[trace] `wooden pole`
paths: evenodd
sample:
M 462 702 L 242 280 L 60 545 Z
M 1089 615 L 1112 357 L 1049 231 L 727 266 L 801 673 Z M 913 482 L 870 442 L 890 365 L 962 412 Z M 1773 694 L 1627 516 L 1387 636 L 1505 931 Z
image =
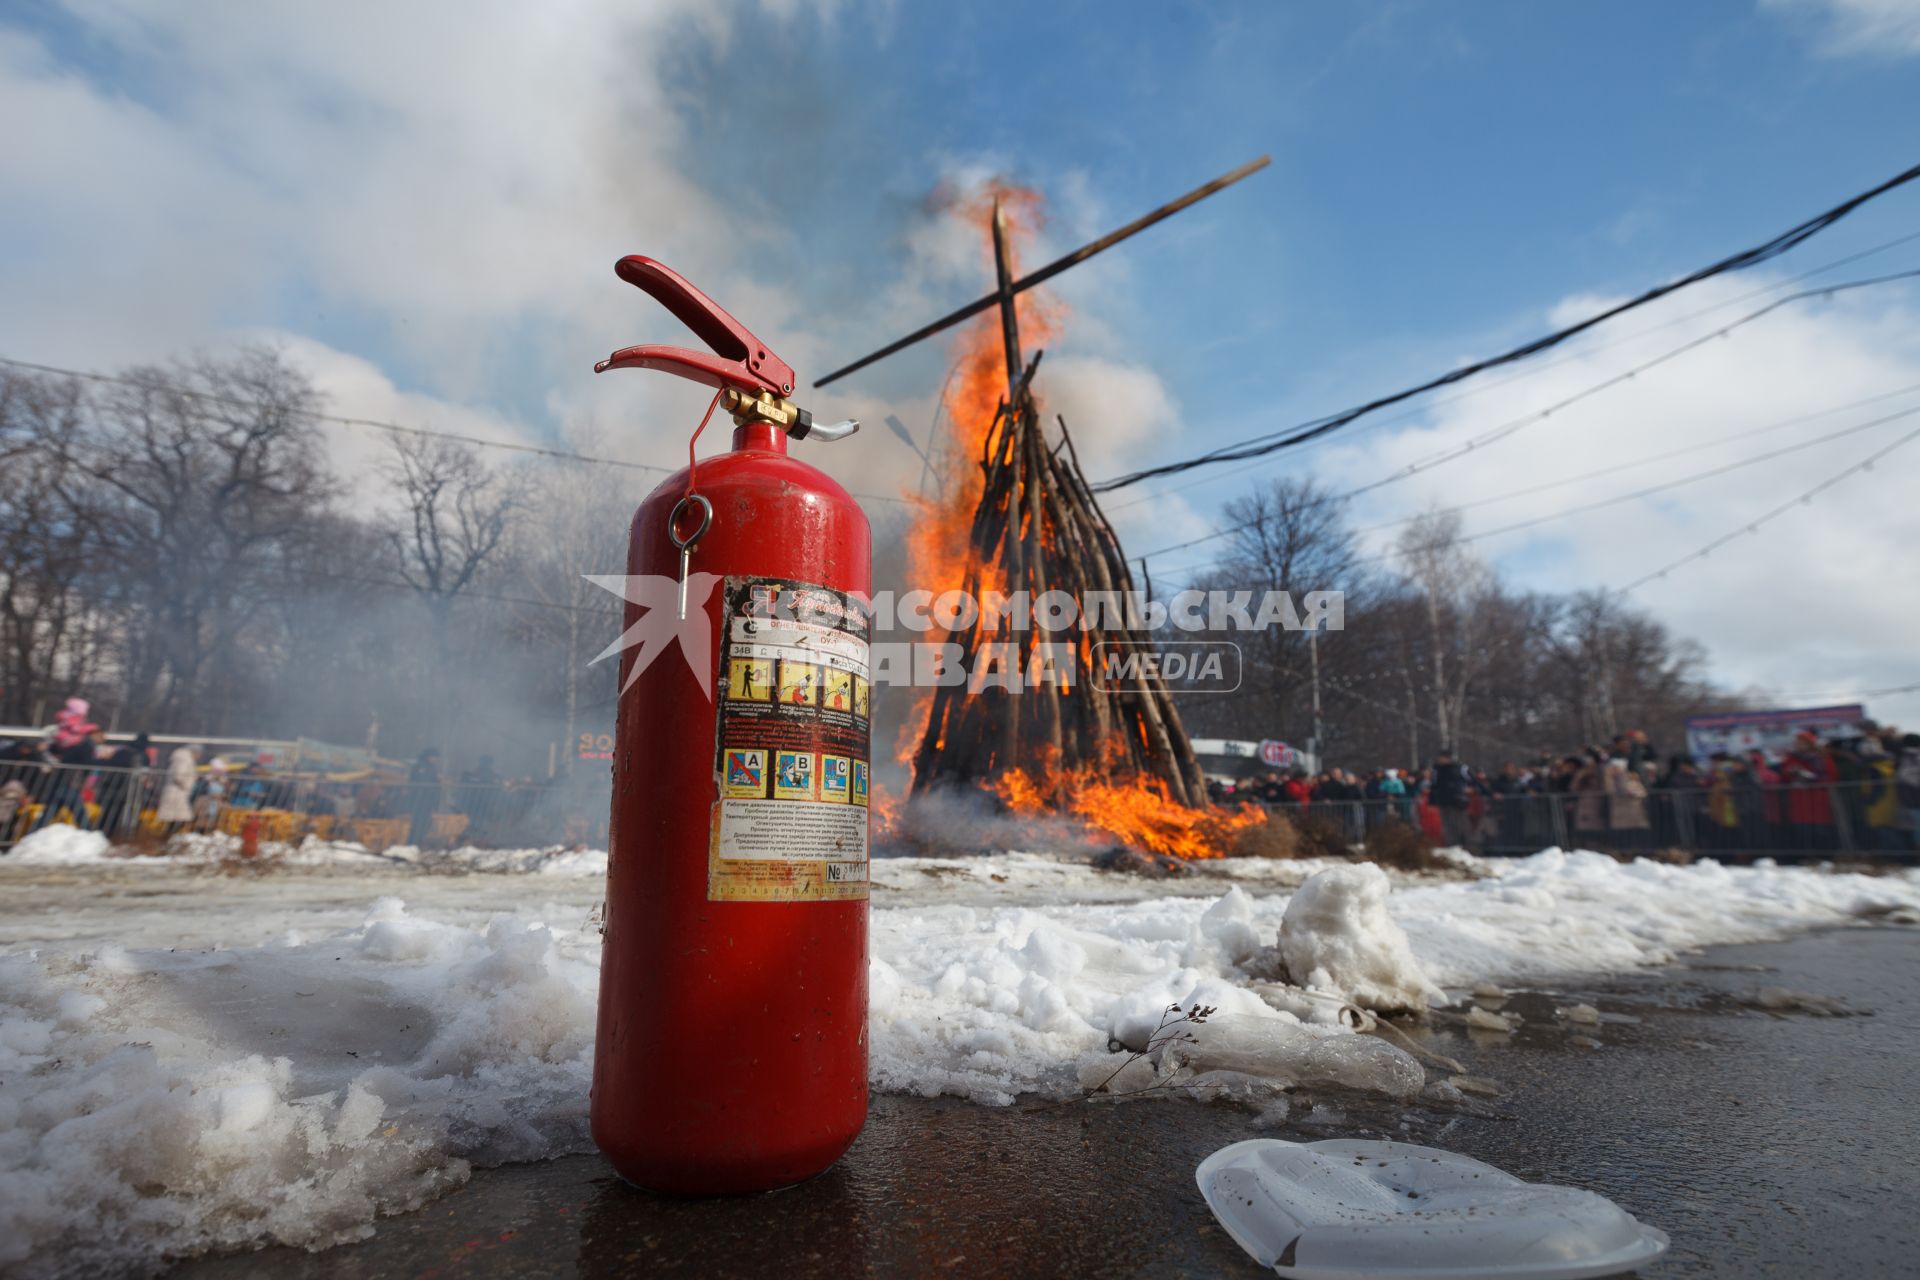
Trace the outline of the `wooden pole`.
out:
M 1263 155 L 1120 228 L 1009 284 L 1010 293 L 1017 294 L 1037 285 L 1260 170 L 1270 164 L 1270 156 Z M 1001 292 L 997 290 L 854 362 L 815 380 L 814 387 L 821 387 L 927 338 L 988 309 L 1001 301 Z
M 1027 419 L 1019 398 L 1023 363 L 1021 355 L 1015 299 L 1008 248 L 1004 211 L 1000 198 L 995 198 L 992 217 L 992 238 L 995 261 L 998 299 L 1004 348 L 1010 409 L 1024 431 Z

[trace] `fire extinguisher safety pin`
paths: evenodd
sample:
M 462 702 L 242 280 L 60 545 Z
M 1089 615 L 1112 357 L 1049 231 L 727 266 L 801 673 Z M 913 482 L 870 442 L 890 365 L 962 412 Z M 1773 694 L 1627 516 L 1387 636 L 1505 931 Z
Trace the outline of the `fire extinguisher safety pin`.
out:
M 679 619 L 685 621 L 687 609 L 687 581 L 691 554 L 695 546 L 711 527 L 714 507 L 708 498 L 696 492 L 689 492 L 678 501 L 670 513 L 667 528 L 669 539 L 680 552 L 679 577 L 677 598 Z M 699 524 L 684 539 L 679 532 L 682 515 L 689 507 L 698 505 L 700 512 Z
M 688 553 L 710 528 L 713 517 L 713 508 L 710 500 L 703 495 L 696 492 L 683 496 L 670 512 L 668 524 L 669 538 L 678 549 Z M 679 533 L 682 516 L 690 505 L 697 505 L 701 512 L 700 522 L 692 533 L 683 538 Z

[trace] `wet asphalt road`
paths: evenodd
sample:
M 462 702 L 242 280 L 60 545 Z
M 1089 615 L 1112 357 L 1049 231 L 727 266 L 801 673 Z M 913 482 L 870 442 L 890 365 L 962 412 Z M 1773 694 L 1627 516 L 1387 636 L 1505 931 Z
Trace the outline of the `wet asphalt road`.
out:
M 1212 1150 L 1246 1137 L 1384 1136 L 1448 1147 L 1533 1179 L 1590 1187 L 1672 1234 L 1674 1250 L 1640 1276 L 1896 1276 L 1920 1273 L 1920 929 L 1858 928 L 1816 933 L 1783 943 L 1717 949 L 1683 967 L 1513 1000 L 1529 1024 L 1512 1038 L 1440 1026 L 1427 1042 L 1505 1090 L 1464 1110 L 1390 1110 L 1348 1094 L 1299 1097 L 1285 1126 L 1257 1132 L 1248 1111 L 1173 1098 L 1043 1109 L 985 1108 L 947 1099 L 876 1098 L 867 1130 L 841 1164 L 808 1184 L 765 1195 L 708 1201 L 664 1199 L 628 1188 L 594 1155 L 478 1172 L 466 1187 L 414 1214 L 383 1222 L 373 1240 L 316 1254 L 283 1249 L 185 1263 L 176 1280 L 252 1277 L 609 1276 L 1267 1276 L 1214 1224 L 1193 1183 L 1193 1167 Z M 1770 1014 L 1742 1005 L 1766 985 L 1835 996 L 1875 1016 L 1838 1018 Z M 1550 1007 L 1588 999 L 1609 1015 L 1595 1048 L 1576 1047 Z

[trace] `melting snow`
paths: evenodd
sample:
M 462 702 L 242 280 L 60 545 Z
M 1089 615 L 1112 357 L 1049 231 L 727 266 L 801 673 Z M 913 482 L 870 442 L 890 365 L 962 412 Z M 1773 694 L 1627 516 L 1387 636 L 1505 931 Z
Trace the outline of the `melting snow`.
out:
M 353 846 L 300 846 L 255 875 L 212 870 L 217 840 L 170 859 L 121 859 L 84 834 L 49 827 L 0 865 L 0 1099 L 0 1268 L 95 1270 L 105 1261 L 275 1240 L 316 1247 L 365 1235 L 376 1215 L 410 1208 L 464 1179 L 470 1165 L 584 1151 L 599 940 L 593 921 L 606 855 L 562 850 L 371 855 Z M 1479 880 L 1394 877 L 1344 864 L 1306 895 L 1289 891 L 1324 864 L 1234 862 L 1174 881 L 1135 881 L 1041 854 L 875 862 L 870 1073 L 875 1088 L 1004 1103 L 1025 1092 L 1066 1093 L 1117 1061 L 1108 1043 L 1138 1041 L 1172 1003 L 1221 1010 L 1181 1059 L 1226 1086 L 1339 1079 L 1404 1097 L 1420 1085 L 1388 1044 L 1343 1033 L 1335 1001 L 1262 996 L 1251 984 L 1288 923 L 1294 976 L 1363 1002 L 1388 1003 L 1489 981 L 1530 981 L 1661 963 L 1683 950 L 1920 906 L 1920 876 L 1871 877 L 1769 867 L 1673 866 L 1552 850 L 1512 863 L 1474 864 Z
M 1391 918 L 1386 907 L 1390 881 L 1377 865 L 1365 863 L 1328 869 L 1312 877 L 1290 898 L 1279 931 L 1279 947 L 1291 977 L 1306 988 L 1339 994 L 1366 1008 L 1388 1013 L 1421 1011 L 1444 997 L 1414 957 L 1405 932 Z

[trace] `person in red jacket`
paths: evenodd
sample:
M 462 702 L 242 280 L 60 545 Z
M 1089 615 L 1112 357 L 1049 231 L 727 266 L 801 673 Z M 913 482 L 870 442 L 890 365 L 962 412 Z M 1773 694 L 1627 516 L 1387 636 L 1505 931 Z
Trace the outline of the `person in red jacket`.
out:
M 1812 841 L 1819 847 L 1828 847 L 1833 843 L 1834 823 L 1831 788 L 1838 778 L 1838 770 L 1830 751 L 1811 730 L 1803 730 L 1795 737 L 1795 749 L 1785 756 L 1779 770 L 1781 781 L 1790 788 L 1786 797 L 1786 819 L 1798 829 L 1796 834 Z

